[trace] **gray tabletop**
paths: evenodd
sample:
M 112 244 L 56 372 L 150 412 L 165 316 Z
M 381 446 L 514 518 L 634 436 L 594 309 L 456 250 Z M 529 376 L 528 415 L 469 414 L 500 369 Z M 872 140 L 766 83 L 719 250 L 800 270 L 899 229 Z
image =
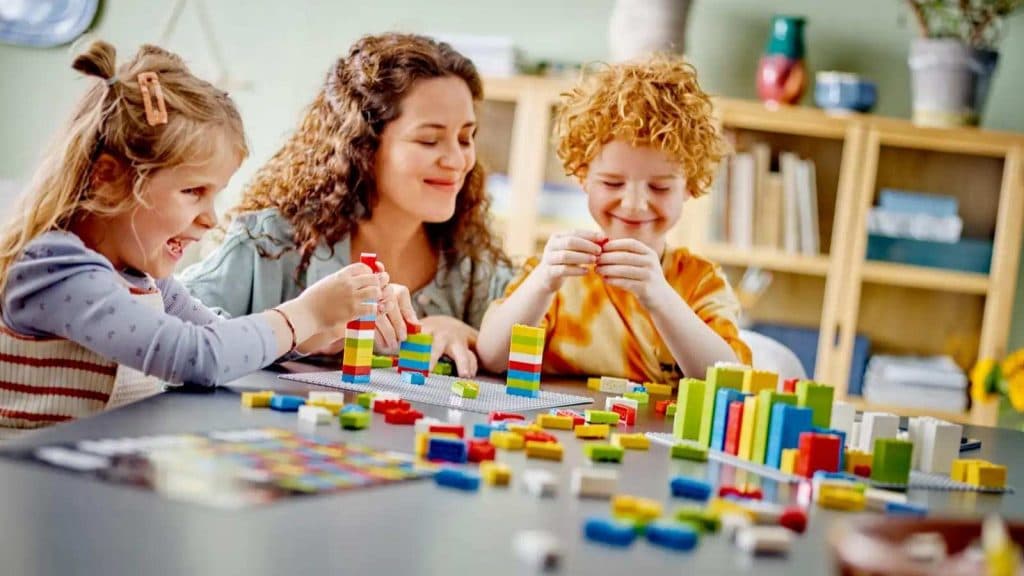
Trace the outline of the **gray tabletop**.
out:
M 513 467 L 513 486 L 508 489 L 484 487 L 476 494 L 442 489 L 429 480 L 292 500 L 239 511 L 225 511 L 166 500 L 146 491 L 107 484 L 0 458 L 0 574 L 343 574 L 520 574 L 525 571 L 512 550 L 511 539 L 519 530 L 542 528 L 557 534 L 564 551 L 561 573 L 678 573 L 681 568 L 696 573 L 820 574 L 833 571 L 826 533 L 837 524 L 855 516 L 812 508 L 809 528 L 786 558 L 747 559 L 719 535 L 705 537 L 694 552 L 680 553 L 653 547 L 640 539 L 626 551 L 585 542 L 581 530 L 584 517 L 610 513 L 607 500 L 578 500 L 569 493 L 569 475 L 574 466 L 586 465 L 581 444 L 567 432 L 560 432 L 566 449 L 563 463 L 526 460 L 522 452 L 499 452 L 499 459 Z M 271 371 L 245 377 L 210 395 L 165 394 L 127 407 L 18 438 L 11 446 L 29 446 L 94 438 L 194 432 L 260 426 L 298 428 L 295 414 L 240 409 L 239 389 L 268 389 L 301 394 L 314 387 L 278 379 Z M 666 448 L 653 445 L 648 453 L 629 451 L 619 468 L 621 492 L 663 500 L 667 513 L 684 503 L 669 496 L 668 477 L 679 473 L 714 480 L 735 471 L 723 467 L 669 459 Z M 972 517 L 995 509 L 1011 517 L 1022 517 L 1024 498 L 1020 493 L 1000 496 L 959 493 L 909 493 L 912 501 L 927 502 L 934 512 Z M 318 427 L 316 436 L 412 452 L 413 427 L 388 425 L 376 414 L 370 429 L 352 433 L 333 426 Z M 968 433 L 984 442 L 981 450 L 970 454 L 1008 465 L 1011 485 L 1021 465 L 1021 432 L 972 427 Z M 559 496 L 541 501 L 523 492 L 516 481 L 526 467 L 548 468 L 560 476 Z M 427 415 L 445 419 L 457 416 L 470 427 L 486 416 L 433 406 L 416 406 Z M 636 430 L 669 431 L 671 423 L 650 411 L 638 419 Z M 547 387 L 579 392 L 579 384 Z

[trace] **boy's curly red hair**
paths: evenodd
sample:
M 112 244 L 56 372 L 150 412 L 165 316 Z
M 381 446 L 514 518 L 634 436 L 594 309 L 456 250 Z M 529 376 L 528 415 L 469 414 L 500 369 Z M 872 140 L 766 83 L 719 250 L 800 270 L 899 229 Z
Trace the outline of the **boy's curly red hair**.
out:
M 557 153 L 567 174 L 583 179 L 591 162 L 604 144 L 615 139 L 622 139 L 634 145 L 647 145 L 662 150 L 681 165 L 687 180 L 687 188 L 692 197 L 699 197 L 709 189 L 718 163 L 728 150 L 713 120 L 711 99 L 698 85 L 696 69 L 679 56 L 655 55 L 647 60 L 600 66 L 585 72 L 576 87 L 562 94 L 554 129 L 557 140 Z

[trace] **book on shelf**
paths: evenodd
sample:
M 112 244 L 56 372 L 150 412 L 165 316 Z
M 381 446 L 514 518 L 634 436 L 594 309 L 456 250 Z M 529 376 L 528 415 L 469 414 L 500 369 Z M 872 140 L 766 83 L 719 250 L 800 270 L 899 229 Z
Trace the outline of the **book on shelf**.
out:
M 777 171 L 772 171 L 770 147 L 763 144 L 755 144 L 747 151 L 741 152 L 723 160 L 712 187 L 712 220 L 709 230 L 710 240 L 741 248 L 762 247 L 792 253 L 815 255 L 820 253 L 819 220 L 815 164 L 789 152 L 780 152 Z

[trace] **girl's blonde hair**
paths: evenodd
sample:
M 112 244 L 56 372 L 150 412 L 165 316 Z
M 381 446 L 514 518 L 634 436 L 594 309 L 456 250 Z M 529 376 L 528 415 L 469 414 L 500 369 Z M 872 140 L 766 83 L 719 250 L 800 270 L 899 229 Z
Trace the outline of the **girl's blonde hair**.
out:
M 190 162 L 200 161 L 212 153 L 215 146 L 233 145 L 242 159 L 248 154 L 241 118 L 234 104 L 227 94 L 193 75 L 179 56 L 155 46 L 143 45 L 129 62 L 116 67 L 116 50 L 109 43 L 97 41 L 75 59 L 71 68 L 97 79 L 75 106 L 69 122 L 51 145 L 13 217 L 0 234 L 0 293 L 5 288 L 9 270 L 28 243 L 43 233 L 54 230 L 65 230 L 85 215 L 110 216 L 130 211 L 143 203 L 142 190 L 144 182 L 157 171 Z M 137 76 L 146 72 L 156 73 L 169 117 L 166 124 L 149 125 Z M 94 186 L 93 166 L 102 153 L 111 156 L 125 169 L 125 182 L 110 186 Z

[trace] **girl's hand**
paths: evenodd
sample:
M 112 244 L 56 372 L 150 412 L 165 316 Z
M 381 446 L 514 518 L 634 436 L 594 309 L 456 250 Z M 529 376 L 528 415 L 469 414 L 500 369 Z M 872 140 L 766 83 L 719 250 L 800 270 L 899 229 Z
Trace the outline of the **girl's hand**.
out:
M 599 256 L 596 268 L 597 273 L 603 277 L 608 284 L 627 290 L 635 294 L 640 302 L 648 309 L 671 289 L 665 277 L 658 254 L 647 245 L 635 239 L 626 238 L 608 241 L 603 248 L 603 253 Z
M 593 231 L 574 231 L 554 234 L 549 238 L 540 262 L 534 270 L 544 290 L 551 292 L 557 291 L 565 278 L 572 276 L 582 276 L 587 274 L 589 266 L 596 263 L 602 251 L 601 244 L 607 240 L 602 233 Z
M 421 320 L 424 332 L 432 334 L 433 340 L 430 362 L 431 371 L 442 355 L 447 355 L 454 361 L 458 375 L 462 377 L 474 377 L 478 370 L 478 361 L 474 350 L 478 333 L 477 330 L 455 318 L 447 316 L 429 316 Z
M 353 263 L 327 276 L 308 288 L 296 299 L 308 313 L 316 319 L 320 332 L 344 333 L 345 324 L 358 317 L 369 313 L 382 297 L 380 278 L 363 263 Z

